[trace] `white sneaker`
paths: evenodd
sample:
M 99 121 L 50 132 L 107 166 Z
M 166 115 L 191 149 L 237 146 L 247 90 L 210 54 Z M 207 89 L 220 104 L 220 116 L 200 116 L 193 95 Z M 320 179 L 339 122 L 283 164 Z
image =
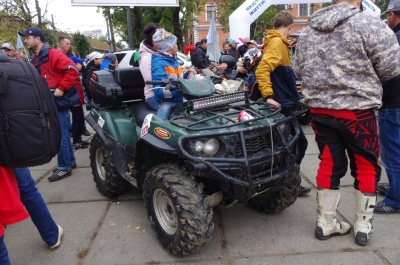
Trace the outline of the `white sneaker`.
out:
M 50 249 L 53 250 L 59 247 L 61 243 L 61 239 L 63 235 L 63 228 L 59 225 L 57 225 L 58 229 L 58 241 L 52 246 L 50 246 Z

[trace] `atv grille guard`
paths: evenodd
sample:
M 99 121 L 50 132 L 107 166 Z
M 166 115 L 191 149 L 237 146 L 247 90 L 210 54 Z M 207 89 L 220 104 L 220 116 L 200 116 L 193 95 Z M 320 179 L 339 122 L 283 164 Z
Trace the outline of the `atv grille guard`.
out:
M 206 177 L 212 175 L 216 178 L 222 181 L 226 181 L 248 188 L 251 194 L 255 192 L 261 192 L 265 189 L 265 185 L 288 175 L 291 168 L 297 159 L 298 153 L 298 139 L 300 131 L 300 127 L 293 117 L 288 117 L 280 121 L 269 126 L 264 125 L 240 130 L 223 131 L 181 136 L 178 141 L 178 146 L 183 157 L 187 158 L 186 164 L 195 175 Z M 187 147 L 189 141 L 196 141 L 197 138 L 209 138 L 211 137 L 217 138 L 224 142 L 225 148 L 225 154 L 222 156 L 195 156 Z M 281 130 L 277 130 L 279 126 L 285 123 L 289 123 L 292 129 L 290 139 L 284 140 L 285 138 Z M 222 140 L 223 136 L 228 140 Z
M 252 122 L 271 117 L 282 110 L 275 106 L 269 105 L 264 102 L 252 102 L 248 100 L 248 93 L 239 92 L 231 94 L 243 94 L 231 97 L 227 97 L 227 101 L 232 100 L 231 104 L 227 103 L 220 105 L 218 102 L 219 107 L 203 108 L 197 111 L 175 116 L 170 119 L 171 124 L 192 131 L 196 131 L 211 130 L 231 127 Z M 239 121 L 238 116 L 243 109 L 254 118 L 250 120 Z M 246 104 L 235 104 L 239 98 L 243 99 L 241 95 L 246 95 Z M 262 110 L 272 110 L 267 116 Z M 188 105 L 193 104 L 188 101 Z M 214 97 L 219 99 L 220 96 Z

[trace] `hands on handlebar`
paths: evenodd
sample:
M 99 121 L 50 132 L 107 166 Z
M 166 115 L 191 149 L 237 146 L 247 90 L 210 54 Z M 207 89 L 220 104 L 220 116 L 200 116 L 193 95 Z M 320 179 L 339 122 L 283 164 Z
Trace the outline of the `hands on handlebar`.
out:
M 145 84 L 150 85 L 160 85 L 160 87 L 151 88 L 154 89 L 158 89 L 160 88 L 172 91 L 177 89 L 179 85 L 179 81 L 177 80 L 162 79 L 161 81 L 159 80 L 157 80 L 145 81 Z

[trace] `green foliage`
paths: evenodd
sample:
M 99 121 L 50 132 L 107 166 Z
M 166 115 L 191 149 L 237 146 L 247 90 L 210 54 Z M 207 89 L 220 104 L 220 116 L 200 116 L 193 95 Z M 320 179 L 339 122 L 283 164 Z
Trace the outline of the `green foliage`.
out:
M 77 32 L 72 35 L 72 50 L 75 51 L 76 56 L 80 57 L 81 58 L 85 58 L 85 56 L 91 52 L 91 49 L 90 44 L 86 36 L 79 32 Z
M 387 7 L 389 3 L 389 0 L 378 0 L 374 2 L 376 3 L 375 4 L 380 8 L 381 8 L 382 14 L 385 10 L 386 12 Z M 381 19 L 386 19 L 386 17 L 384 16 L 382 16 Z
M 132 23 L 132 32 L 134 47 L 138 47 L 141 42 L 144 38 L 143 29 L 151 22 L 155 23 L 176 35 L 178 39 L 178 46 L 182 49 L 185 34 L 190 27 L 194 19 L 193 19 L 204 7 L 207 0 L 180 0 L 180 7 L 136 7 L 130 10 Z M 112 7 L 113 13 L 112 25 L 117 35 L 124 41 L 128 43 L 128 31 L 126 11 L 123 7 Z

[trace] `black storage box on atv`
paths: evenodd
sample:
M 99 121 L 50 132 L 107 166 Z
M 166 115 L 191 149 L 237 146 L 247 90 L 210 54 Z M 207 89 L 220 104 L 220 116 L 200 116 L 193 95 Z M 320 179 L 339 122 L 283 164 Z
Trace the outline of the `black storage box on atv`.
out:
M 129 68 L 117 69 L 113 71 L 95 71 L 91 78 L 89 87 L 94 103 L 105 108 L 116 108 L 124 101 L 140 99 L 144 99 L 144 89 L 145 83 L 138 67 Z

